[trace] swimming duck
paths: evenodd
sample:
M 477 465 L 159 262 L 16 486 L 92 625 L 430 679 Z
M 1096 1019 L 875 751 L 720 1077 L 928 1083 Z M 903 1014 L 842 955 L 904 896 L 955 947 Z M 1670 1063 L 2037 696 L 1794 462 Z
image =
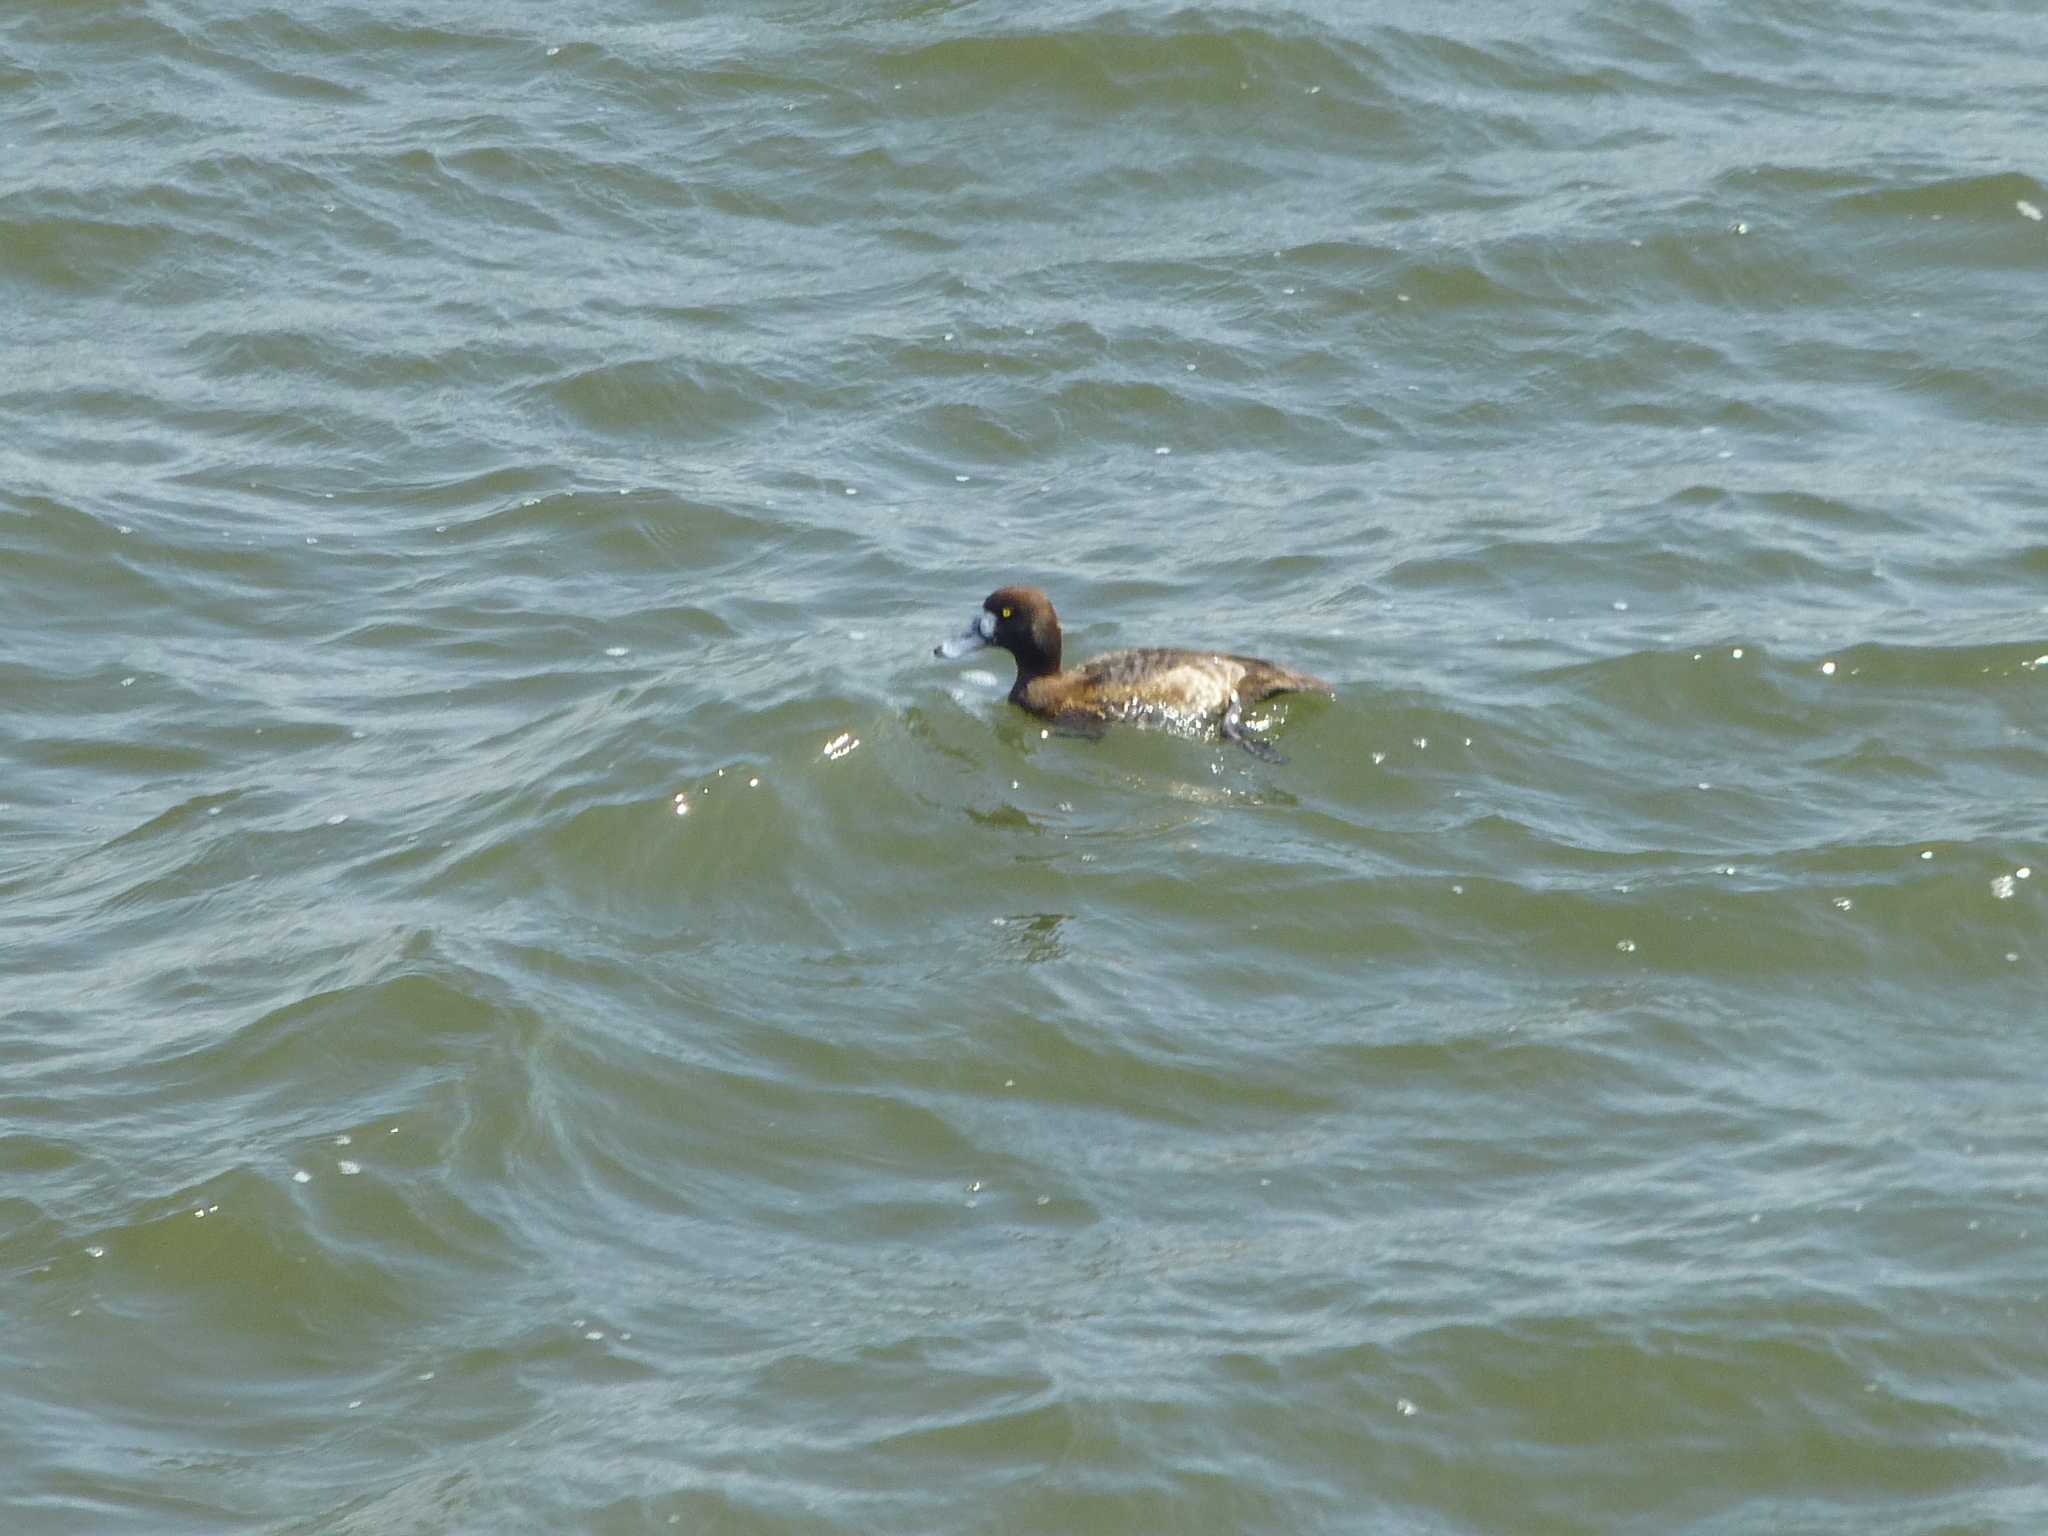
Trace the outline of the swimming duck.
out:
M 1224 738 L 1269 761 L 1284 761 L 1272 748 L 1244 733 L 1242 710 L 1280 692 L 1315 692 L 1334 697 L 1335 688 L 1321 679 L 1258 658 L 1186 649 L 1140 648 L 1111 651 L 1075 669 L 1061 670 L 1061 629 L 1051 601 L 1037 588 L 1010 586 L 993 591 L 964 633 L 933 648 L 936 656 L 955 660 L 987 645 L 1010 651 L 1017 663 L 1017 676 L 1008 696 L 1012 703 L 1063 728 L 1095 733 L 1117 720 L 1205 730 L 1213 725 Z

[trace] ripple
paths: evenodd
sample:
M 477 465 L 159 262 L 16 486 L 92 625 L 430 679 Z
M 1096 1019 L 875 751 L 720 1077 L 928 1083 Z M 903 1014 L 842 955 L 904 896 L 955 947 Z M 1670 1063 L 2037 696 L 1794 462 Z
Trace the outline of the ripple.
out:
M 14 303 L 0 475 L 0 889 L 11 943 L 0 1040 L 0 1262 L 20 1293 L 0 1348 L 0 1422 L 24 1508 L 92 1530 L 756 1526 L 903 1529 L 2023 1528 L 2038 1501 L 2039 1113 L 2044 783 L 2038 347 L 2024 324 L 2041 250 L 2036 40 L 2018 14 L 1619 5 L 1597 15 L 929 6 L 699 16 L 247 10 L 190 0 L 175 12 L 41 7 L 16 30 L 0 275 Z M 967 602 L 1007 579 L 1045 584 L 1069 616 L 1068 653 L 1177 642 L 1280 656 L 1343 681 L 1338 702 L 1275 711 L 1288 764 L 1157 731 L 1065 738 L 928 654 Z

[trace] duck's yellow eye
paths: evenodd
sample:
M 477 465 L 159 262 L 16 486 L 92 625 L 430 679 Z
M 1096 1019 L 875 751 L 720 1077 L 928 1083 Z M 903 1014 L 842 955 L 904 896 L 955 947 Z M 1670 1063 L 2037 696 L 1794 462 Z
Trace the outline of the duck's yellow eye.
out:
M 1006 607 L 1000 611 L 1000 617 L 1006 620 L 1012 618 L 1012 608 Z

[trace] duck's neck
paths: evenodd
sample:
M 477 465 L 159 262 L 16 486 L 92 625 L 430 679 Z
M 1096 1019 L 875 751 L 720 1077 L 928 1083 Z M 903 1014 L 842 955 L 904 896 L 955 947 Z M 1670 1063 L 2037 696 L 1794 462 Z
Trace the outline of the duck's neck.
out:
M 1013 700 L 1020 699 L 1030 684 L 1039 679 L 1056 673 L 1060 670 L 1061 648 L 1060 636 L 1056 634 L 1049 637 L 1032 636 L 1025 644 L 1011 648 L 1018 671 L 1010 693 Z

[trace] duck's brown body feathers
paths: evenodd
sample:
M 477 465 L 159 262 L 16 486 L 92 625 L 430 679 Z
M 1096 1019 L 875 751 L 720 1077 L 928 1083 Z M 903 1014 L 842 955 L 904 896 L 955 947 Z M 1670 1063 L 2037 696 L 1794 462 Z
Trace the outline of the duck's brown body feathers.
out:
M 1259 658 L 1185 649 L 1149 647 L 1111 651 L 1071 670 L 1018 679 L 1010 694 L 1012 701 L 1040 717 L 1065 720 L 1140 721 L 1167 725 L 1214 726 L 1234 708 L 1248 707 L 1279 692 L 1317 692 L 1334 697 L 1335 689 L 1323 680 Z

